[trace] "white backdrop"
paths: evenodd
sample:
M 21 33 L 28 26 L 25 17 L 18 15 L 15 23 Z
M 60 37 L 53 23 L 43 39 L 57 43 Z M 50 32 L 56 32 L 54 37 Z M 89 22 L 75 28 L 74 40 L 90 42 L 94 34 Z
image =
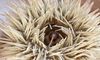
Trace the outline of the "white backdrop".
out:
M 0 0 L 0 19 L 0 20 L 5 18 L 2 16 L 1 15 L 2 14 L 6 11 L 8 11 L 8 8 L 7 7 L 9 2 L 14 1 L 12 0 Z

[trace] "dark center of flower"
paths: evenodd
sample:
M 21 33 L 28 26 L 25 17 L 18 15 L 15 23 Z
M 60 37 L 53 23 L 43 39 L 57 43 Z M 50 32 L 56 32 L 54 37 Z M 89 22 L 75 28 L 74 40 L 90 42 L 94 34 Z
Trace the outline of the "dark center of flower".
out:
M 49 47 L 56 45 L 62 38 L 63 36 L 64 38 L 64 33 L 61 32 L 63 31 L 56 31 L 60 29 L 60 28 L 54 26 L 54 24 L 48 24 L 48 26 L 45 32 L 45 40 L 44 41 L 45 45 L 47 45 Z
M 50 32 L 49 36 L 49 40 L 50 39 L 56 40 L 59 36 L 59 34 L 58 33 L 53 31 L 54 32 Z
M 53 31 L 54 32 L 50 32 L 49 37 L 49 46 L 54 45 L 56 44 L 54 43 L 57 43 L 59 36 L 59 34 L 58 33 Z

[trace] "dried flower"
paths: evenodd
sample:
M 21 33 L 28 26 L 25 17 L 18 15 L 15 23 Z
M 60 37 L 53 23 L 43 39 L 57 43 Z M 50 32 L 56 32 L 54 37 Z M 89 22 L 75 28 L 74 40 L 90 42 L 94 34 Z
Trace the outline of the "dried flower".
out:
M 3 59 L 8 60 L 97 60 L 100 56 L 100 33 L 100 19 L 99 12 L 97 13 L 98 10 L 96 10 L 92 12 L 90 12 L 93 4 L 90 0 L 86 1 L 82 6 L 81 4 L 81 0 L 17 0 L 20 2 L 16 4 L 14 1 L 10 7 L 11 10 L 9 12 L 5 13 L 6 21 L 8 22 L 7 25 L 5 21 L 2 25 L 2 23 L 0 23 L 0 29 L 2 33 L 2 35 L 0 38 L 0 58 L 3 60 Z

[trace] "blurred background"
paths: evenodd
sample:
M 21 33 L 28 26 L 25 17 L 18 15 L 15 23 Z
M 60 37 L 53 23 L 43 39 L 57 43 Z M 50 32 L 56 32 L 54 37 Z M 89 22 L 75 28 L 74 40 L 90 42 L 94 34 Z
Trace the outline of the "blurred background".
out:
M 7 3 L 8 3 L 13 0 L 0 0 L 0 13 L 2 13 L 2 12 L 7 10 Z
M 100 0 L 90 0 L 95 3 L 94 4 L 92 10 L 92 11 L 98 8 L 100 9 Z M 85 1 L 88 1 L 86 0 L 81 0 L 83 4 Z M 100 10 L 99 11 L 100 13 Z
M 6 11 L 8 11 L 8 8 L 7 7 L 9 2 L 13 1 L 11 0 L 0 0 L 0 19 L 1 21 L 3 18 L 3 21 L 5 17 L 1 15 L 2 14 Z

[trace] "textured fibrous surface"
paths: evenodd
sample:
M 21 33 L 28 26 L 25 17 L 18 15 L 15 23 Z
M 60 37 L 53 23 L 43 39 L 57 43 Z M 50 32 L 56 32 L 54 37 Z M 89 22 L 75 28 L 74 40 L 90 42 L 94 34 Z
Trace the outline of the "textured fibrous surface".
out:
M 0 29 L 2 34 L 0 38 L 0 59 L 3 60 L 3 59 L 10 60 L 99 60 L 100 54 L 100 18 L 99 13 L 96 12 L 99 10 L 96 10 L 92 12 L 90 12 L 93 4 L 90 0 L 87 0 L 81 7 L 81 0 L 17 0 L 20 2 L 16 3 L 11 3 L 10 8 L 11 10 L 3 15 L 7 18 L 6 22 L 0 23 Z

